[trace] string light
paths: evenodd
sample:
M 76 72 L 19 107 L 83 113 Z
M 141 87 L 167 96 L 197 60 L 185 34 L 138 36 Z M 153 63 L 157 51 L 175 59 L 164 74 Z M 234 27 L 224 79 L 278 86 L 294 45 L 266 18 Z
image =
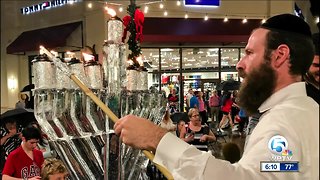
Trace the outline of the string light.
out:
M 206 14 L 204 18 L 205 21 L 209 20 L 208 19 L 208 15 Z
M 92 3 L 90 3 L 92 2 L 88 3 L 87 7 L 90 8 L 92 8 Z
M 319 23 L 319 17 L 317 17 L 315 21 L 317 23 Z
M 230 17 L 235 17 L 236 19 L 239 18 L 237 15 L 225 15 L 224 17 L 220 17 L 224 15 L 218 14 L 210 14 L 206 13 L 205 17 L 204 15 L 204 19 L 205 21 L 209 20 L 209 15 L 213 17 L 215 17 L 215 19 L 223 19 L 223 22 L 228 22 Z M 123 12 L 124 11 L 123 6 L 123 4 L 119 3 L 114 3 L 102 2 L 105 3 L 107 5 L 118 6 L 119 8 L 119 12 Z M 143 11 L 146 15 L 149 11 L 149 6 L 147 6 L 154 3 L 146 2 L 148 3 L 143 3 L 138 5 L 141 7 L 144 6 L 144 11 Z M 257 19 L 258 18 L 261 19 L 261 23 L 264 23 L 266 20 L 264 16 L 262 19 L 261 15 L 257 14 L 258 15 L 254 15 L 253 19 Z M 164 9 L 165 5 L 163 1 L 159 2 L 159 1 L 155 3 L 159 3 L 159 7 L 160 9 Z M 185 12 L 184 15 L 184 18 L 187 19 L 189 18 L 189 14 L 190 12 Z M 181 6 L 181 0 L 176 0 L 176 4 L 177 6 Z M 248 20 L 246 16 L 242 21 L 243 24 L 247 23 Z M 169 12 L 167 10 L 163 12 L 164 17 L 165 16 L 168 16 Z M 91 2 L 87 4 L 88 8 L 92 8 L 92 4 Z M 319 23 L 319 18 L 318 16 L 315 20 L 315 23 Z M 197 15 L 194 17 L 198 17 L 197 12 L 192 12 L 190 13 Z M 182 14 L 182 12 L 178 10 L 175 14 L 179 14 L 180 12 Z M 259 17 L 260 15 L 260 18 Z
M 247 23 L 247 18 L 244 18 L 242 21 L 242 23 Z
M 223 21 L 226 22 L 228 22 L 228 18 L 226 16 Z
M 148 11 L 149 7 L 147 6 L 144 7 L 144 12 L 145 14 L 149 12 Z

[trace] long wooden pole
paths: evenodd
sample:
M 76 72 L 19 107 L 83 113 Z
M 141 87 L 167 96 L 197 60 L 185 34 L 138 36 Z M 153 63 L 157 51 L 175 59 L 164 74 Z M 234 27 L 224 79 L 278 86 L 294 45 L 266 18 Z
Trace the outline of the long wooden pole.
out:
M 102 110 L 113 122 L 117 122 L 119 119 L 100 99 L 83 83 L 80 79 L 69 71 L 67 67 L 63 67 L 66 66 L 57 58 L 45 48 L 42 46 L 40 46 L 40 53 L 42 52 L 46 54 L 49 58 L 53 60 L 54 64 L 66 74 L 71 79 L 79 86 L 81 90 L 95 102 Z M 169 180 L 173 180 L 173 176 L 171 174 L 166 168 L 155 163 L 154 162 L 155 165 L 164 176 Z M 149 151 L 145 150 L 142 151 L 147 158 L 153 162 L 154 156 L 154 154 Z

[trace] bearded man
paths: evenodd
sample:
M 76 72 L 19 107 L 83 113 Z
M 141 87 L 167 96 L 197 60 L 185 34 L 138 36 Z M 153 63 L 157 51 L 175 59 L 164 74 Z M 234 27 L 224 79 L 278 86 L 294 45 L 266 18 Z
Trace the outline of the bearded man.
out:
M 240 179 L 246 180 L 269 179 L 278 180 L 288 179 L 292 180 L 309 179 L 315 180 L 319 178 L 319 105 L 311 98 L 307 96 L 305 84 L 302 80 L 302 76 L 306 73 L 312 61 L 314 54 L 310 28 L 304 20 L 291 14 L 282 14 L 270 18 L 263 24 L 252 32 L 245 50 L 245 56 L 238 62 L 237 67 L 240 77 L 244 78 L 239 94 L 239 105 L 250 115 L 257 112 L 262 114 L 256 127 L 249 138 L 242 157 L 237 163 L 231 164 L 226 161 L 217 159 L 209 153 L 199 151 L 195 147 L 184 142 L 165 130 L 145 119 L 130 115 L 121 118 L 114 126 L 115 132 L 121 138 L 124 143 L 137 148 L 149 150 L 155 153 L 154 162 L 167 168 L 175 179 L 220 179 L 229 180 Z M 283 172 L 289 170 L 284 168 L 290 166 L 290 170 L 294 172 Z M 282 161 L 286 162 L 287 166 Z

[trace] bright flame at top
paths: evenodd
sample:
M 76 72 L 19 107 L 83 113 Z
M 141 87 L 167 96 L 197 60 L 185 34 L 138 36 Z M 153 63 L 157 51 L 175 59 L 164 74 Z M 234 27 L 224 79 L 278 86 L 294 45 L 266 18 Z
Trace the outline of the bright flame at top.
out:
M 44 48 L 41 44 L 40 47 L 40 53 L 39 51 L 40 55 L 45 53 Z
M 142 65 L 143 67 L 143 61 L 141 56 L 138 56 L 136 59 L 141 67 Z
M 94 56 L 86 53 L 82 53 L 83 56 L 85 61 L 89 61 L 94 60 Z
M 75 53 L 73 52 L 67 51 L 66 54 L 67 57 L 71 58 L 75 57 Z
M 116 15 L 116 11 L 110 8 L 109 9 L 106 5 L 105 9 L 109 15 L 112 15 L 110 16 L 115 17 Z

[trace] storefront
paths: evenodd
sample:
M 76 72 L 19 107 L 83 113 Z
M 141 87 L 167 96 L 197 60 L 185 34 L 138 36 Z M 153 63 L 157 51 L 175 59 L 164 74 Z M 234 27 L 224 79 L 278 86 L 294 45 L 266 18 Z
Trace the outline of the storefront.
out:
M 184 48 L 172 47 L 170 48 L 143 48 L 143 57 L 144 63 L 147 68 L 149 73 L 148 86 L 154 86 L 166 92 L 167 96 L 170 92 L 170 89 L 175 88 L 179 95 L 179 99 L 183 99 L 189 89 L 201 91 L 213 91 L 219 83 L 230 79 L 239 80 L 236 68 L 237 63 L 243 55 L 244 47 L 233 47 L 207 48 L 203 47 L 199 48 Z M 180 102 L 181 111 L 184 103 Z

